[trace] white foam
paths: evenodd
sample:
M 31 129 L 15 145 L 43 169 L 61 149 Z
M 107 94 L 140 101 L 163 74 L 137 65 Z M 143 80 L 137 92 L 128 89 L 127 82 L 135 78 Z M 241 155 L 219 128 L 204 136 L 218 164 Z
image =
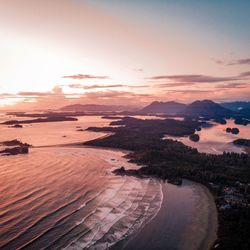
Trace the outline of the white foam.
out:
M 132 178 L 127 178 L 126 185 L 122 185 L 116 190 L 117 186 L 113 189 L 108 189 L 107 193 L 102 193 L 100 203 L 97 209 L 81 222 L 91 230 L 80 239 L 68 245 L 65 249 L 106 249 L 132 234 L 138 230 L 155 216 L 158 212 L 161 206 L 163 196 L 161 186 L 160 184 L 153 180 L 139 180 Z

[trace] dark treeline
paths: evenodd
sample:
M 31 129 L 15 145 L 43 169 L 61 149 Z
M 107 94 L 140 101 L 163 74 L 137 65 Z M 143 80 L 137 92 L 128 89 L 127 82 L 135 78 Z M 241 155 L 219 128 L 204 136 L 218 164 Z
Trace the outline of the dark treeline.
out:
M 248 139 L 237 139 L 233 141 L 234 144 L 240 146 L 250 147 L 250 140 Z

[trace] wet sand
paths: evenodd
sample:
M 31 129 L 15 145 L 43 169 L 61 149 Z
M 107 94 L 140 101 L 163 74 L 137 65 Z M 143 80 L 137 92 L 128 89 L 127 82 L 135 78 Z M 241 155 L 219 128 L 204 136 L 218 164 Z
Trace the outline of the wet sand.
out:
M 166 183 L 162 183 L 163 199 L 161 207 L 157 215 L 142 228 L 134 237 L 129 240 L 121 242 L 112 249 L 123 249 L 127 250 L 131 249 L 136 250 L 158 250 L 162 249 L 167 250 L 201 250 L 209 249 L 217 238 L 216 234 L 218 225 L 217 218 L 217 212 L 213 197 L 206 187 L 203 186 L 190 181 L 185 180 L 181 187 L 176 186 Z

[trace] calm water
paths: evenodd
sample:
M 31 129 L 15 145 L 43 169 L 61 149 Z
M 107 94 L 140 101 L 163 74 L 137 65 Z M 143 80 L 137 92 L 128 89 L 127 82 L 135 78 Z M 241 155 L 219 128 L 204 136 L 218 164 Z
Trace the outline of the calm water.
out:
M 98 117 L 90 116 L 81 118 L 76 122 L 45 123 L 26 125 L 21 129 L 9 128 L 5 126 L 0 127 L 0 141 L 18 139 L 36 146 L 30 149 L 29 155 L 5 156 L 0 157 L 0 249 L 106 249 L 127 236 L 132 235 L 147 222 L 157 214 L 162 204 L 163 196 L 161 184 L 157 180 L 147 179 L 143 180 L 132 177 L 126 177 L 114 176 L 111 172 L 115 167 L 138 168 L 123 158 L 124 153 L 118 151 L 78 147 L 59 147 L 60 144 L 85 141 L 105 135 L 104 133 L 78 132 L 76 127 L 86 128 L 90 126 L 107 126 L 111 120 L 105 120 Z M 169 216 L 166 221 L 171 229 L 176 228 Z M 197 220 L 197 228 L 203 227 Z M 183 237 L 176 232 L 175 238 Z M 178 246 L 178 239 L 175 245 Z
M 154 180 L 139 180 L 135 178 L 119 177 L 111 174 L 112 169 L 119 166 L 125 166 L 133 169 L 135 166 L 126 162 L 121 152 L 108 150 L 99 150 L 88 148 L 60 147 L 55 146 L 42 148 L 31 148 L 29 155 L 21 155 L 0 157 L 0 225 L 0 249 L 14 249 L 18 248 L 33 249 L 50 248 L 57 249 L 77 249 L 90 248 L 101 249 L 106 248 L 134 231 L 158 211 L 162 198 L 160 183 Z M 110 121 L 98 117 L 91 116 L 87 117 L 80 117 L 78 122 L 45 123 L 26 125 L 21 129 L 16 129 L 5 126 L 1 127 L 0 141 L 9 140 L 16 138 L 35 146 L 54 145 L 76 142 L 80 142 L 96 138 L 106 134 L 98 133 L 77 131 L 76 127 L 86 128 L 90 126 L 106 126 Z
M 25 156 L 5 157 L 0 157 L 0 197 L 1 201 L 0 208 L 0 249 L 14 249 L 18 248 L 33 249 L 50 248 L 57 249 L 81 249 L 93 246 L 103 249 L 130 234 L 140 226 L 144 221 L 157 212 L 161 201 L 160 185 L 154 180 L 140 180 L 133 178 L 122 178 L 110 174 L 112 167 L 111 160 L 117 165 L 124 164 L 120 153 L 104 150 L 98 150 L 98 156 L 96 150 L 73 148 L 44 148 L 42 149 L 32 149 L 29 155 Z
M 107 126 L 110 122 L 110 120 L 101 119 L 101 116 L 87 116 L 83 117 L 78 117 L 78 121 L 55 122 L 43 123 L 23 124 L 23 128 L 15 129 L 17 128 L 11 128 L 7 126 L 0 126 L 0 141 L 3 141 L 13 139 L 18 139 L 24 142 L 30 143 L 31 145 L 36 146 L 54 145 L 71 143 L 76 142 L 81 142 L 90 140 L 105 135 L 104 133 L 98 133 L 86 131 L 77 131 L 77 129 L 85 129 L 90 126 L 94 126 L 99 127 Z M 2 120 L 6 120 L 6 118 L 2 117 Z M 26 117 L 21 119 L 27 119 Z
M 169 138 L 177 140 L 183 142 L 184 144 L 198 149 L 199 152 L 211 153 L 216 154 L 220 154 L 224 152 L 233 152 L 240 153 L 244 152 L 244 148 L 236 146 L 231 142 L 239 138 L 250 139 L 250 125 L 245 126 L 241 125 L 236 125 L 233 120 L 227 120 L 227 124 L 223 125 L 214 123 L 212 127 L 202 128 L 201 131 L 196 132 L 200 137 L 200 141 L 196 142 L 190 141 L 188 137 L 177 137 L 167 136 L 164 138 Z M 235 127 L 239 128 L 240 132 L 237 136 L 230 133 L 226 133 L 226 128 L 228 127 L 232 128 Z

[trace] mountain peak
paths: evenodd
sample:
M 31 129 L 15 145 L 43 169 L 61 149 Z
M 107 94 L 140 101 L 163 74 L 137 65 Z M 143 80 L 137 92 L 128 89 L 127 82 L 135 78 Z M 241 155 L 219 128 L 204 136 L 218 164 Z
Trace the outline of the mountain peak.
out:
M 184 109 L 186 105 L 184 104 L 173 101 L 163 102 L 159 101 L 155 101 L 153 102 L 139 111 L 139 113 L 146 114 L 150 114 L 148 113 L 155 114 L 160 113 L 165 114 L 172 115 L 177 113 Z
M 181 115 L 185 116 L 204 117 L 212 118 L 221 117 L 226 117 L 231 115 L 232 113 L 232 111 L 228 109 L 225 108 L 219 104 L 211 100 L 205 99 L 206 100 L 201 100 L 195 101 L 187 106 L 184 110 L 179 113 Z

